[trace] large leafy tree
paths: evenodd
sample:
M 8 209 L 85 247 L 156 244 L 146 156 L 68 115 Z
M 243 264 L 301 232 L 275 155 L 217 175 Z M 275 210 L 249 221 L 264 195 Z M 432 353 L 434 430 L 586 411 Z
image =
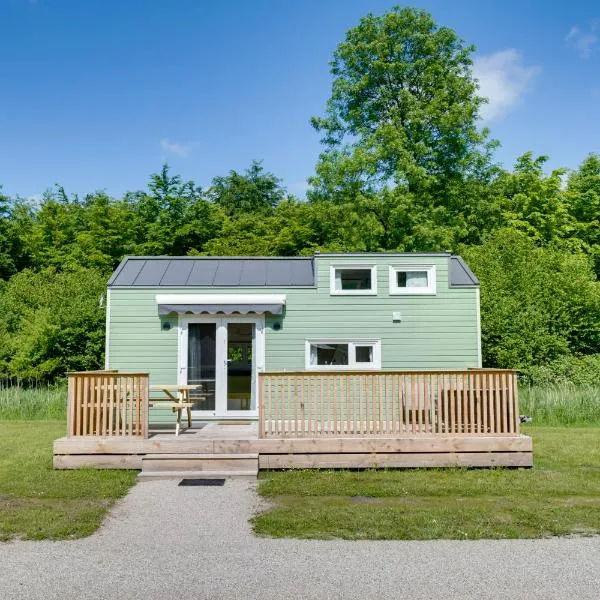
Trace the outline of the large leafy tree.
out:
M 317 166 L 317 175 L 313 180 L 314 196 L 344 197 L 377 190 L 386 185 L 404 186 L 408 192 L 422 193 L 435 188 L 445 188 L 450 180 L 476 175 L 489 164 L 489 146 L 486 142 L 486 132 L 478 130 L 478 115 L 483 99 L 478 96 L 477 83 L 471 72 L 473 47 L 465 44 L 450 28 L 438 26 L 429 14 L 422 10 L 396 7 L 382 16 L 368 15 L 347 32 L 345 40 L 337 47 L 331 65 L 333 80 L 331 96 L 327 103 L 326 116 L 312 119 L 313 126 L 323 134 L 324 150 Z

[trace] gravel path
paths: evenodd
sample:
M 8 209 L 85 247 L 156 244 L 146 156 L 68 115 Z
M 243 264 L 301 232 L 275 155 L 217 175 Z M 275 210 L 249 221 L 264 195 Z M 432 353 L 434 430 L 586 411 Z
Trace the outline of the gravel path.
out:
M 598 599 L 600 595 L 600 537 L 505 541 L 372 542 L 280 540 L 254 538 L 246 520 L 259 506 L 253 483 L 228 480 L 224 487 L 178 487 L 174 481 L 148 481 L 136 485 L 123 502 L 119 503 L 98 533 L 86 539 L 66 542 L 15 542 L 0 544 L 0 596 L 3 600 L 164 599 L 313 599 L 467 599 Z

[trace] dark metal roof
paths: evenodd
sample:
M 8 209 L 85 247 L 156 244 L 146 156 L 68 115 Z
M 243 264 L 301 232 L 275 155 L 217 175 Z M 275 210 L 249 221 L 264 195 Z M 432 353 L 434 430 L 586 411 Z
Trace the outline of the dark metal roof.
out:
M 450 287 L 474 287 L 479 286 L 479 280 L 470 269 L 464 260 L 460 256 L 454 255 L 450 257 L 449 282 Z
M 126 257 L 121 263 L 108 282 L 108 287 L 283 287 L 315 287 L 314 259 L 310 257 L 292 258 L 269 257 Z M 443 253 L 389 253 L 389 256 L 449 256 L 449 287 L 478 287 L 480 282 L 460 256 Z M 377 253 L 354 253 L 346 256 L 373 256 Z
M 241 286 L 248 287 L 302 287 L 315 285 L 313 258 L 274 258 L 232 257 L 216 258 L 194 257 L 126 257 L 121 263 L 108 282 L 108 287 L 192 287 L 196 286 L 221 287 Z

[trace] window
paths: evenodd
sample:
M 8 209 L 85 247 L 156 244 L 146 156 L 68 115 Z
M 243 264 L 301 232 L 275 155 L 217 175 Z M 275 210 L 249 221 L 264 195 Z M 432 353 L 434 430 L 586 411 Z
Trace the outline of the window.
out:
M 330 293 L 333 295 L 369 295 L 377 293 L 376 276 L 376 267 L 372 265 L 351 265 L 347 266 L 332 266 L 330 274 Z
M 360 369 L 381 369 L 380 341 L 343 341 L 311 340 L 306 342 L 306 370 L 342 370 L 351 368 Z
M 436 295 L 436 273 L 435 266 L 410 266 L 390 266 L 389 294 L 394 295 L 398 295 L 402 294 L 406 295 L 419 294 Z

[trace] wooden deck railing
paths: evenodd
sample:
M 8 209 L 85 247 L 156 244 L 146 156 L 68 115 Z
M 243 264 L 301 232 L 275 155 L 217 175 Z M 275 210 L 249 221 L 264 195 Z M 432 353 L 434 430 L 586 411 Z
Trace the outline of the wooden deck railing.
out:
M 145 373 L 128 373 L 113 371 L 68 372 L 68 436 L 129 436 L 148 437 L 148 405 L 149 375 Z
M 518 435 L 520 425 L 516 373 L 511 370 L 474 369 L 462 371 L 348 372 L 295 372 L 261 373 L 259 381 L 259 437 L 379 436 L 386 437 L 424 435 L 436 436 L 453 435 L 483 436 L 496 435 Z

